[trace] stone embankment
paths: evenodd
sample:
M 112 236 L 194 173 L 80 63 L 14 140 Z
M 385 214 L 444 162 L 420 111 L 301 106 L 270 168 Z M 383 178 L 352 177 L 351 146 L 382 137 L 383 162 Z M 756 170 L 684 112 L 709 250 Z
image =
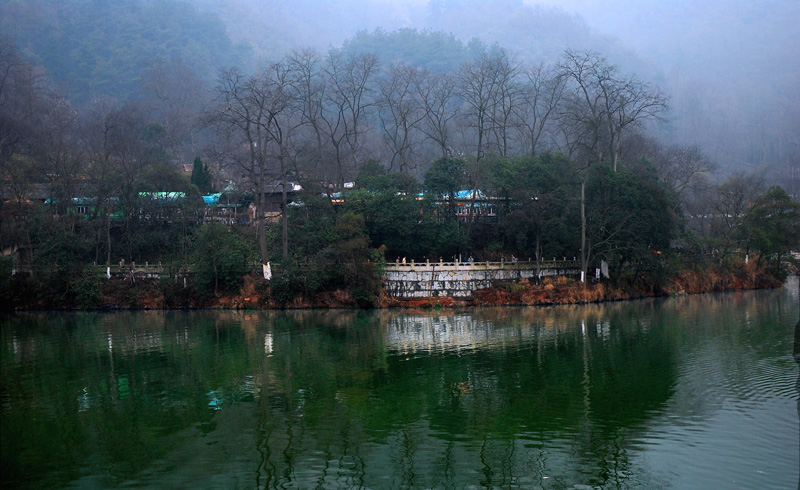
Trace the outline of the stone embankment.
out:
M 569 267 L 569 261 L 563 261 L 565 266 L 541 268 L 550 272 L 546 277 L 543 272 L 541 280 L 529 279 L 531 273 L 522 266 L 515 269 L 507 264 L 495 263 L 476 265 L 459 285 L 452 284 L 459 274 L 451 275 L 449 270 L 441 281 L 443 271 L 438 263 L 435 271 L 427 271 L 427 262 L 421 275 L 411 275 L 409 266 L 394 267 L 392 271 L 405 281 L 403 286 L 395 284 L 395 296 L 387 288 L 377 303 L 382 307 L 423 307 L 575 304 L 652 297 L 780 287 L 783 283 L 783 278 L 754 261 L 738 263 L 722 268 L 711 266 L 685 269 L 675 274 L 658 279 L 643 273 L 635 284 L 626 283 L 616 284 L 612 281 L 591 279 L 585 283 L 579 281 L 579 266 Z M 388 275 L 385 285 L 390 281 Z M 431 285 L 425 283 L 426 278 Z
M 540 280 L 547 277 L 562 276 L 580 276 L 580 263 L 574 260 L 555 260 L 537 263 L 533 261 L 519 261 L 513 260 L 497 262 L 445 262 L 405 263 L 397 262 L 387 265 L 384 269 L 384 287 L 389 297 L 402 300 L 438 297 L 450 297 L 460 299 L 471 299 L 475 291 L 489 289 L 499 282 L 518 282 L 524 280 Z

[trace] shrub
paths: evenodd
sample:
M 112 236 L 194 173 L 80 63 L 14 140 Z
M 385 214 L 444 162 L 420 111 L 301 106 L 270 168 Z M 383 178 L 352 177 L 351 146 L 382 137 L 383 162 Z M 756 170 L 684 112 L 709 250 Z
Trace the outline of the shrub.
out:
M 231 232 L 223 225 L 216 223 L 209 223 L 201 228 L 196 239 L 193 256 L 193 268 L 195 272 L 195 278 L 194 285 L 199 296 L 205 298 L 215 295 L 219 292 L 232 292 L 239 288 L 247 271 L 248 255 L 248 249 L 239 236 Z
M 102 277 L 94 271 L 90 269 L 84 269 L 75 277 L 70 279 L 70 288 L 74 293 L 75 306 L 81 309 L 95 308 L 100 304 L 102 297 Z

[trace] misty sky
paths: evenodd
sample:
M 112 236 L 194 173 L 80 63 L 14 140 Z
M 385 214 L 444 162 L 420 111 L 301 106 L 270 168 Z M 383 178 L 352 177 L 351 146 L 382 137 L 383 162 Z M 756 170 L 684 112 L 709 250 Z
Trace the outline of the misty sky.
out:
M 663 131 L 668 140 L 702 146 L 723 168 L 762 172 L 764 165 L 783 165 L 800 157 L 800 0 L 371 0 L 334 2 L 326 0 L 224 0 L 245 6 L 237 18 L 252 18 L 252 26 L 267 31 L 275 4 L 282 13 L 293 15 L 299 29 L 290 29 L 276 39 L 287 44 L 336 46 L 359 30 L 421 28 L 452 32 L 465 43 L 474 35 L 489 43 L 498 42 L 523 56 L 549 56 L 550 63 L 562 48 L 597 50 L 623 69 L 655 82 L 671 96 L 669 120 Z M 537 6 L 549 11 L 558 10 L 570 16 L 535 11 Z M 519 1 L 532 8 L 532 12 L 519 12 Z M 260 24 L 252 10 L 263 10 Z M 251 30 L 246 27 L 232 33 L 243 35 Z M 211 6 L 213 0 L 193 0 Z M 270 47 L 265 45 L 264 54 L 270 55 Z
M 522 0 L 526 5 L 556 8 L 578 15 L 599 35 L 617 38 L 635 52 L 665 70 L 685 69 L 706 79 L 723 81 L 732 74 L 755 72 L 761 77 L 782 78 L 785 71 L 800 75 L 800 0 L 534 0 Z M 413 26 L 414 18 L 404 16 L 403 12 L 425 7 L 429 0 L 378 0 L 374 3 L 394 4 L 396 8 L 392 19 L 386 19 L 386 23 L 403 27 L 404 21 Z
M 662 135 L 666 141 L 701 145 L 722 167 L 759 171 L 762 166 L 800 161 L 800 0 L 188 0 L 188 4 L 212 17 L 200 17 L 175 6 L 171 23 L 159 21 L 158 36 L 172 31 L 184 37 L 153 44 L 151 37 L 138 38 L 136 27 L 148 21 L 124 11 L 120 20 L 129 21 L 122 35 L 116 36 L 121 24 L 93 28 L 94 35 L 118 41 L 112 47 L 122 53 L 113 60 L 138 60 L 144 47 L 153 52 L 180 52 L 180 58 L 195 60 L 200 76 L 210 85 L 217 70 L 240 64 L 246 68 L 304 46 L 324 50 L 341 46 L 361 31 L 373 32 L 377 27 L 389 31 L 405 28 L 446 32 L 466 44 L 473 38 L 504 47 L 524 61 L 556 62 L 565 48 L 597 51 L 624 72 L 654 83 L 671 96 L 670 111 Z M 113 92 L 121 82 L 129 84 L 116 92 L 132 94 L 142 69 L 135 62 L 116 67 L 110 73 L 118 77 L 93 78 L 89 69 L 99 60 L 83 58 L 77 44 L 83 43 L 88 50 L 98 47 L 91 36 L 80 36 L 56 50 L 36 33 L 37 26 L 56 28 L 56 10 L 67 16 L 81 3 L 54 0 L 0 1 L 4 16 L 0 20 L 0 26 L 15 33 L 22 52 L 49 69 L 57 86 L 69 84 L 87 100 L 104 90 Z M 123 2 L 99 2 L 94 4 L 125 11 Z M 103 16 L 80 18 L 87 25 L 104 22 Z M 135 47 L 121 46 L 122 39 L 136 39 Z M 199 25 L 203 35 L 186 34 Z M 102 57 L 103 49 L 89 52 Z M 113 78 L 117 85 L 104 87 Z M 83 76 L 86 83 L 73 83 Z
M 596 31 L 616 37 L 643 55 L 653 57 L 662 62 L 676 63 L 692 61 L 680 57 L 699 57 L 705 60 L 734 61 L 738 57 L 748 60 L 744 66 L 755 60 L 769 61 L 777 56 L 788 56 L 783 60 L 789 70 L 797 71 L 800 61 L 800 1 L 762 0 L 654 0 L 650 1 L 632 0 L 524 0 L 529 5 L 546 5 L 577 13 Z M 733 65 L 727 69 L 747 69 L 752 67 Z

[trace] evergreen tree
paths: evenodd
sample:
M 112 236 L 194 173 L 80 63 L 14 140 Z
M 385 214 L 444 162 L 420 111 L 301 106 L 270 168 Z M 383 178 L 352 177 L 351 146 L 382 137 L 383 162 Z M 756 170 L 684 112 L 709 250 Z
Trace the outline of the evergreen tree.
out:
M 455 219 L 455 211 L 454 200 L 455 196 L 460 189 L 465 181 L 466 164 L 462 159 L 452 158 L 443 158 L 434 162 L 424 176 L 424 187 L 426 192 L 430 193 L 434 199 L 445 199 L 448 204 L 448 219 Z
M 201 193 L 206 194 L 213 192 L 213 188 L 210 170 L 199 156 L 195 158 L 191 178 L 191 183 L 197 186 Z
M 739 225 L 736 232 L 746 252 L 754 251 L 759 254 L 759 260 L 765 260 L 769 266 L 779 269 L 781 261 L 800 245 L 800 203 L 794 202 L 781 186 L 772 186 L 752 204 Z

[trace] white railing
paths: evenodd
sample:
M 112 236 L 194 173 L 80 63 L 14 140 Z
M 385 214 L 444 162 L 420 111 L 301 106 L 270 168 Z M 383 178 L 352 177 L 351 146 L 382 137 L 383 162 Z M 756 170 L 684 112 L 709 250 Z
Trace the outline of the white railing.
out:
M 395 260 L 397 261 L 387 263 L 384 270 L 388 272 L 399 272 L 411 270 L 422 271 L 491 270 L 517 269 L 522 270 L 537 269 L 537 264 L 535 260 L 516 260 L 512 259 L 497 261 L 461 261 L 457 260 L 452 262 L 426 260 L 422 262 Z M 542 269 L 580 269 L 580 261 L 576 259 L 565 259 L 559 260 L 554 259 L 540 261 L 538 266 Z

